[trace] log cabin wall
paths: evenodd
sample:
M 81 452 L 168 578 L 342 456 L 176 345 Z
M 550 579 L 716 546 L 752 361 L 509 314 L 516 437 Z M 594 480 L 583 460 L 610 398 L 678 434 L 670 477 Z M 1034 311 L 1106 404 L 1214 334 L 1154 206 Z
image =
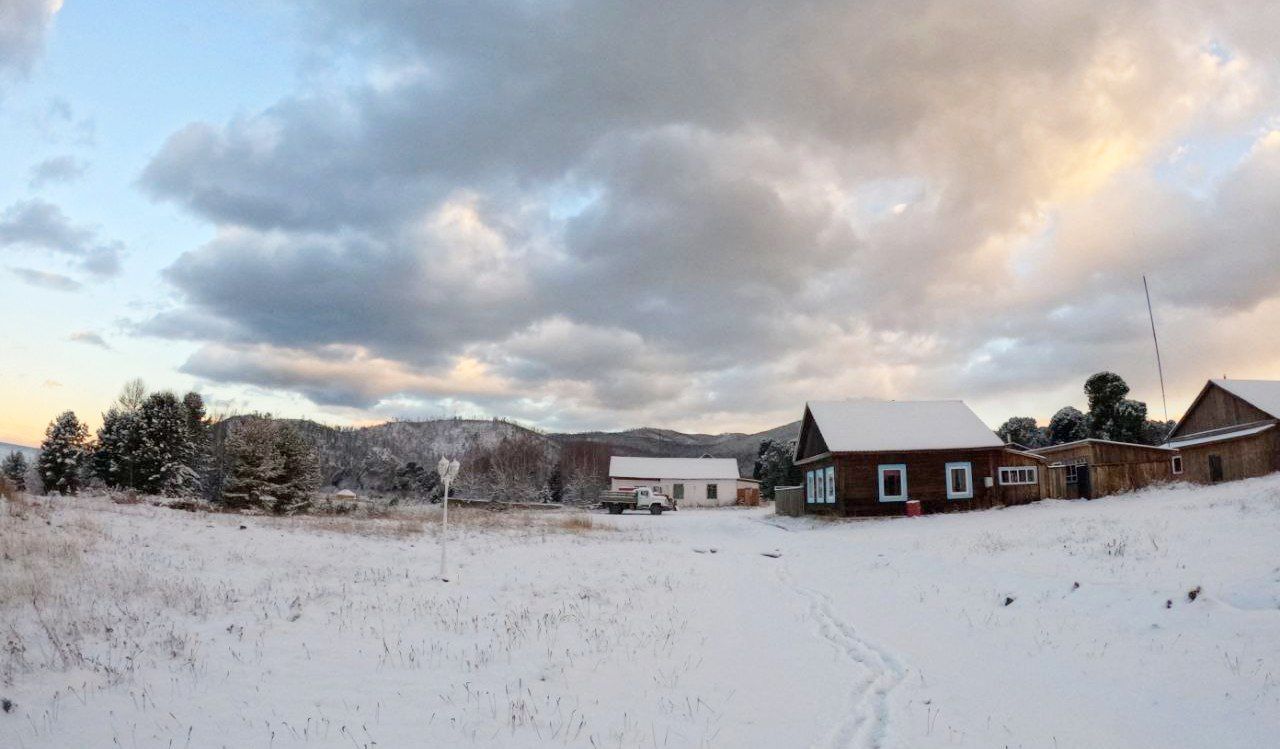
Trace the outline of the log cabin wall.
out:
M 979 448 L 964 450 L 915 451 L 862 453 L 841 453 L 801 466 L 803 472 L 835 465 L 836 502 L 827 506 L 806 504 L 806 513 L 828 513 L 851 516 L 905 515 L 905 501 L 879 502 L 879 465 L 906 465 L 907 498 L 921 501 L 924 512 L 929 513 L 976 509 L 1032 502 L 1043 497 L 1047 479 L 1044 462 L 1034 457 L 1000 448 Z M 947 463 L 970 463 L 973 495 L 972 499 L 947 499 Z M 1002 485 L 999 480 L 999 467 L 1036 467 L 1036 482 L 1028 485 Z M 985 486 L 988 476 L 992 481 L 992 487 Z

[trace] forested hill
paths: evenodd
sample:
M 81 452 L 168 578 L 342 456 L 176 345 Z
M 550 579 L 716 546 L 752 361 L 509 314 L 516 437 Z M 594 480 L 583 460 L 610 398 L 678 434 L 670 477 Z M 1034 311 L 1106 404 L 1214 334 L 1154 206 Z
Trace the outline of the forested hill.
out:
M 628 455 L 652 457 L 731 457 L 738 461 L 742 475 L 750 478 L 762 439 L 793 439 L 798 432 L 798 421 L 757 434 L 730 433 L 717 435 L 689 434 L 654 427 L 615 432 L 544 434 L 504 420 L 443 419 L 428 421 L 395 421 L 367 427 L 332 427 L 310 421 L 290 420 L 316 447 L 325 485 L 378 492 L 389 491 L 403 481 L 406 467 L 412 462 L 429 470 L 441 456 L 457 457 L 465 464 L 489 466 L 515 460 L 522 466 L 539 465 L 533 470 L 551 475 L 562 462 L 572 462 L 575 470 L 606 477 L 608 455 Z M 234 417 L 218 425 L 214 435 L 220 436 L 241 417 Z
M 736 458 L 742 476 L 750 478 L 760 443 L 766 439 L 787 440 L 797 438 L 801 422 L 797 421 L 762 432 L 752 434 L 730 433 L 716 435 L 688 434 L 672 430 L 653 428 L 641 428 L 618 432 L 590 432 L 571 434 L 554 434 L 550 437 L 560 443 L 583 441 L 603 444 L 610 446 L 612 454 L 648 457 L 699 457 L 705 455 Z

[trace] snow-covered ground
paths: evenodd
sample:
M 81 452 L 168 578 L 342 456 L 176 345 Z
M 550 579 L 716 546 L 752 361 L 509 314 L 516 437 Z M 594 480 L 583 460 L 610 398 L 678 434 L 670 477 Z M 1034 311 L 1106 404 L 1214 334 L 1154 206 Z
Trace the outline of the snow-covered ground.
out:
M 5 747 L 535 747 L 799 747 L 1274 747 L 1280 732 L 1280 476 L 1205 489 L 1175 488 L 1091 502 L 1053 501 L 999 511 L 860 522 L 777 519 L 766 510 L 704 510 L 661 515 L 591 516 L 590 528 L 571 515 L 462 514 L 451 582 L 434 580 L 439 554 L 432 511 L 386 520 L 242 517 L 113 504 L 104 499 L 43 500 L 0 507 L 0 644 L 0 746 Z

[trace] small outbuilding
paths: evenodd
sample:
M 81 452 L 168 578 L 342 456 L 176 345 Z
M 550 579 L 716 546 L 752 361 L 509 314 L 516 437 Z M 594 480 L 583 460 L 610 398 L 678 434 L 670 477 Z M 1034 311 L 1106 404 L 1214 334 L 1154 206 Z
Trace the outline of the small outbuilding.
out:
M 731 458 L 660 458 L 615 456 L 610 458 L 609 476 L 612 491 L 622 491 L 641 486 L 647 486 L 670 497 L 678 507 L 708 507 L 733 505 L 738 502 L 740 489 L 753 490 L 758 494 L 758 482 L 741 478 L 737 461 Z
M 1091 438 L 1066 443 L 1036 448 L 1029 451 L 1050 460 L 1046 484 L 1047 496 L 1057 498 L 1097 498 L 1177 479 L 1178 451 L 1168 447 L 1147 445 Z
M 1198 483 L 1214 483 L 1260 476 L 1280 470 L 1280 385 L 1280 381 L 1215 379 L 1207 382 L 1170 434 L 1165 446 L 1177 449 L 1180 455 L 1175 472 L 1181 478 Z
M 896 401 L 850 400 L 807 403 L 794 458 L 804 477 L 804 512 L 849 516 L 906 514 L 909 500 L 918 501 L 923 512 L 929 513 L 1028 503 L 1042 498 L 1043 467 L 1049 462 L 1040 456 L 1011 449 L 961 401 Z

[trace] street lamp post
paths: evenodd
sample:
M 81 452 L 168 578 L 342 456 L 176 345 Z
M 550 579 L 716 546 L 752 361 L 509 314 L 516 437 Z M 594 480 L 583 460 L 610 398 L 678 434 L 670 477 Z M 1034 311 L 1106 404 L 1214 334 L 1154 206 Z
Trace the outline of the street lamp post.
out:
M 458 461 L 442 457 L 437 465 L 437 471 L 444 485 L 442 525 L 441 538 L 441 554 L 440 579 L 448 583 L 448 564 L 447 553 L 448 531 L 448 514 L 450 485 L 459 473 L 460 465 Z

